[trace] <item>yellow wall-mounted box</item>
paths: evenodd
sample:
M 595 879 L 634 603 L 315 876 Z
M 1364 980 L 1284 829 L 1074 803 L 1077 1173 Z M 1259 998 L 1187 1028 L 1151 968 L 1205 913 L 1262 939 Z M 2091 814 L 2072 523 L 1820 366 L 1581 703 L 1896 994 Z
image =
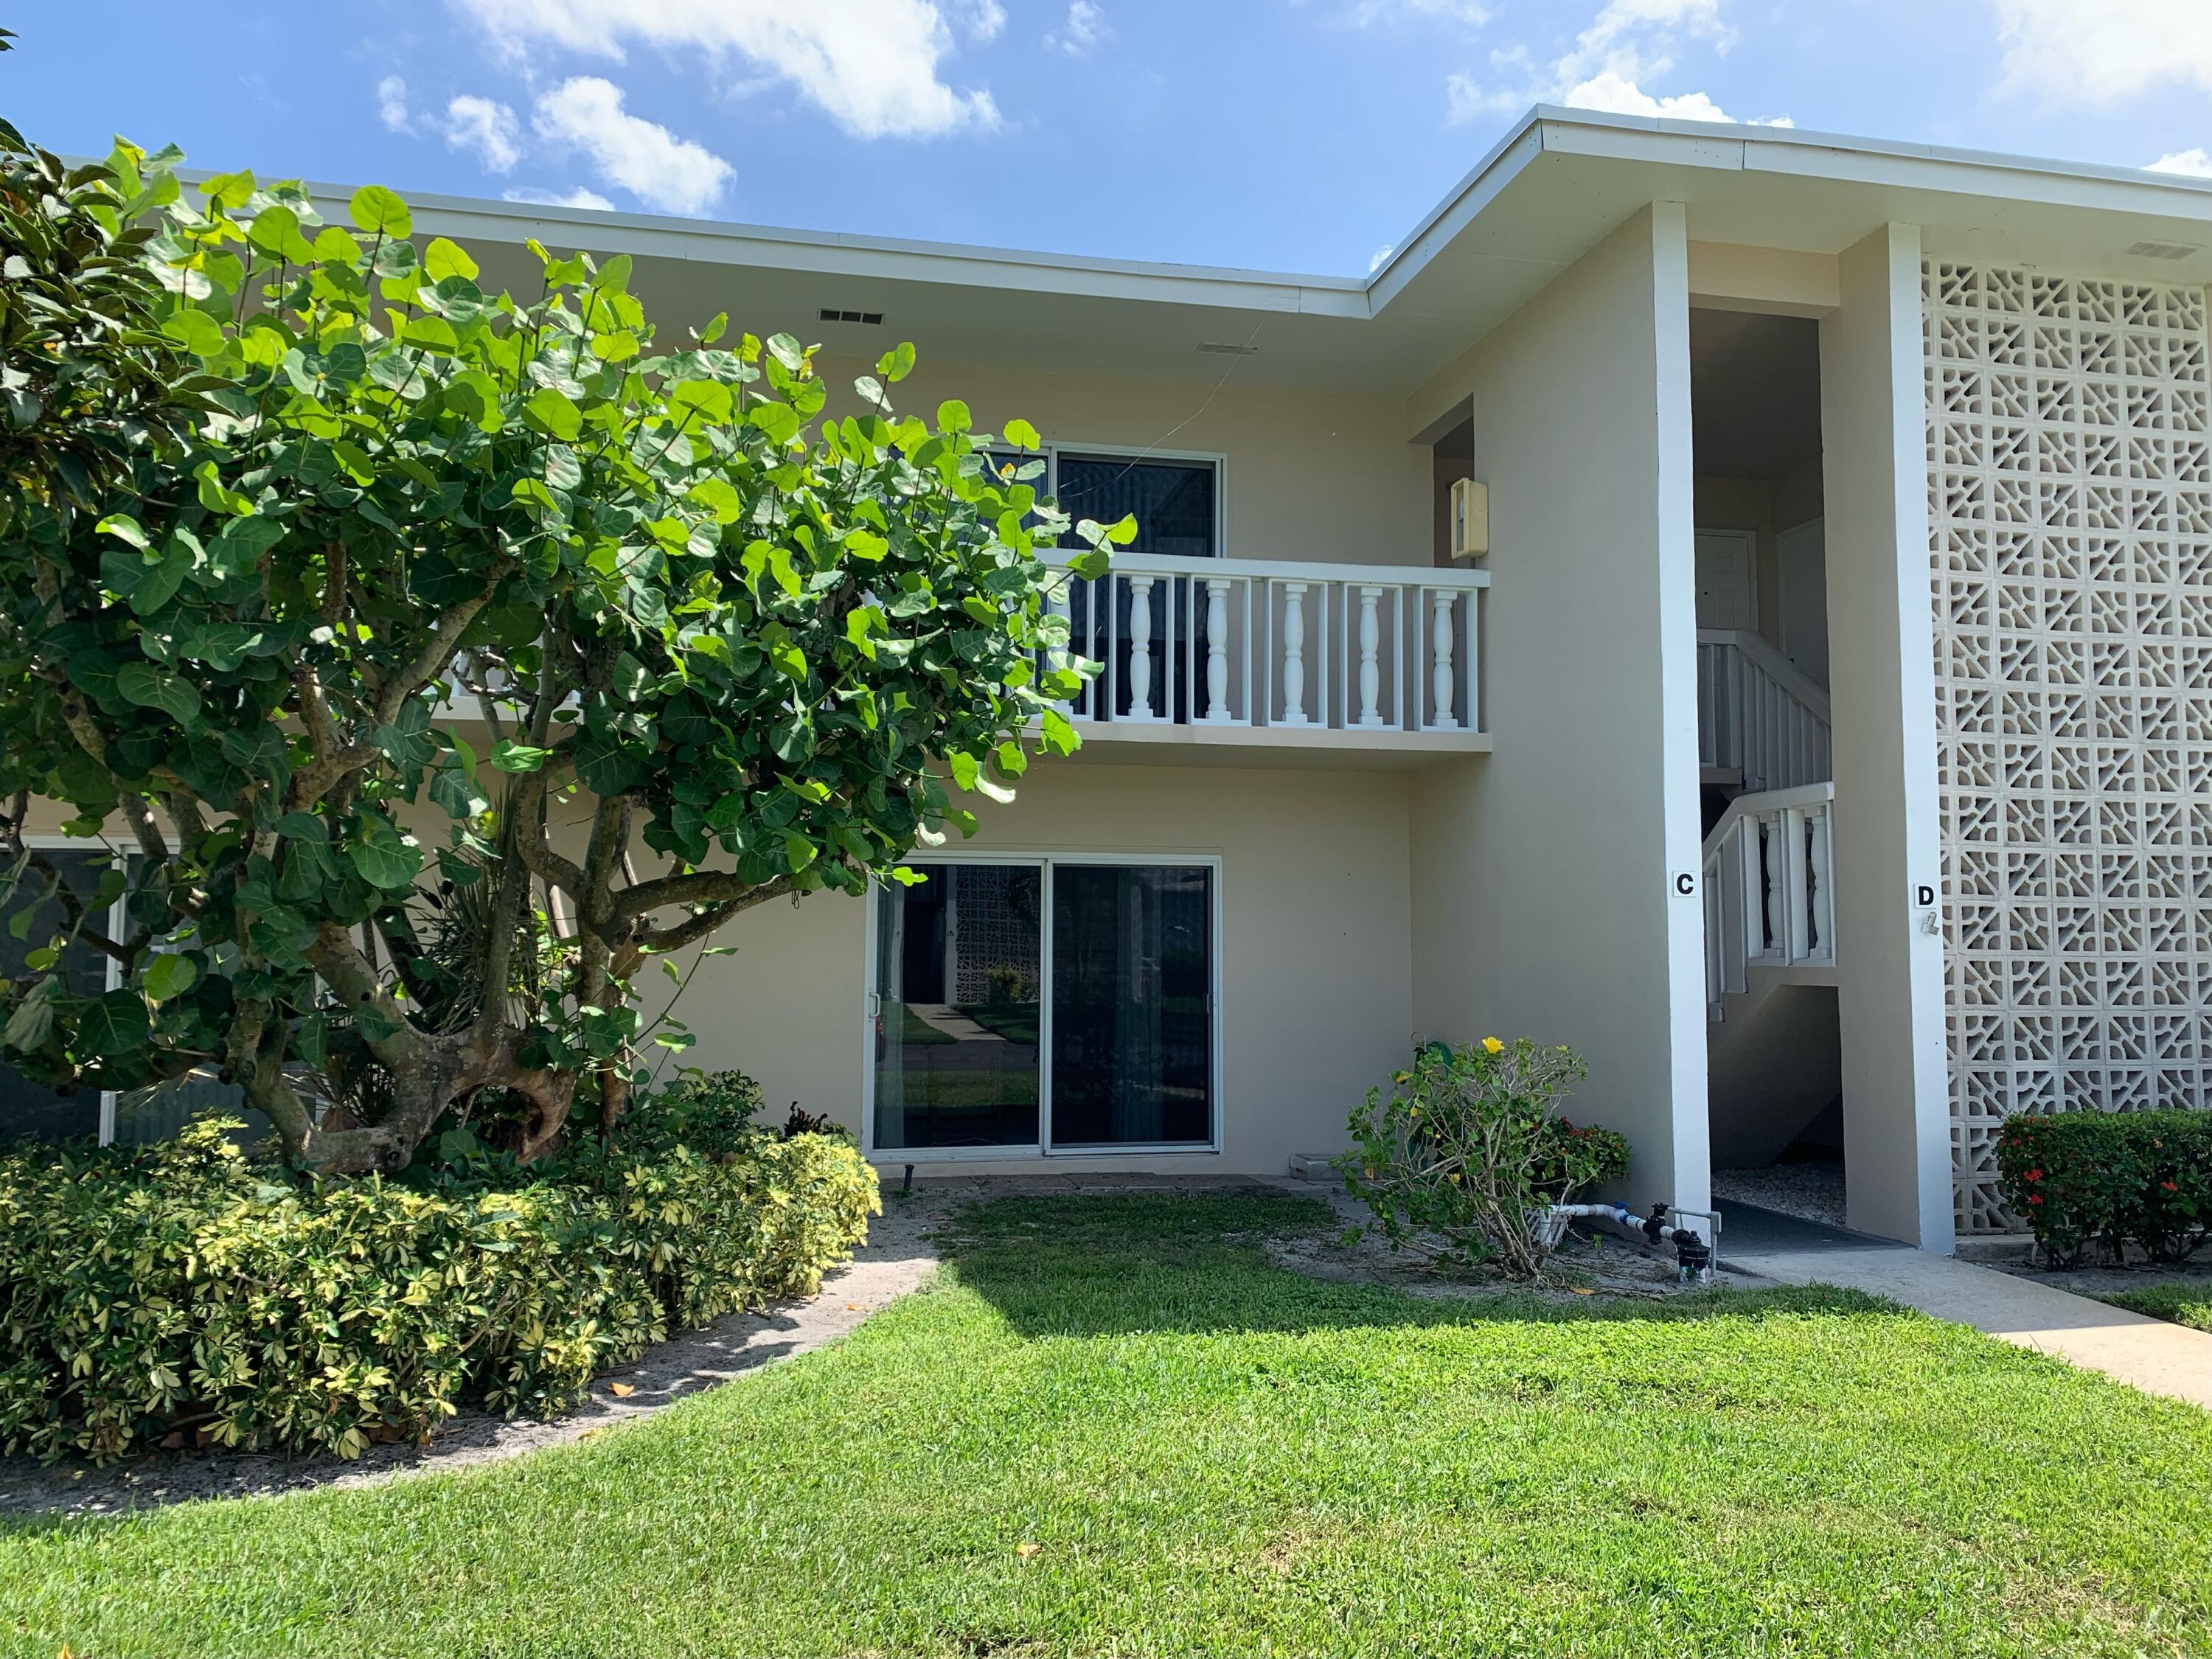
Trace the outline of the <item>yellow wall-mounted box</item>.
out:
M 1468 477 L 1454 481 L 1450 489 L 1449 550 L 1452 557 L 1470 557 L 1486 556 L 1490 551 L 1490 524 L 1489 495 L 1486 484 Z

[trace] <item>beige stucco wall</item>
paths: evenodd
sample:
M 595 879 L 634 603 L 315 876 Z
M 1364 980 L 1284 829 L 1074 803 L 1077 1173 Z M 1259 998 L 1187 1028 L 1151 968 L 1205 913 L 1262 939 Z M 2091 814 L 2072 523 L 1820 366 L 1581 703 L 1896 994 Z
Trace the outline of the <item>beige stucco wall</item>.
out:
M 1403 1059 L 1413 1028 L 1407 775 L 1393 773 L 1134 766 L 1083 757 L 1034 768 L 1011 805 L 982 808 L 983 831 L 961 851 L 1139 853 L 1219 857 L 1223 1149 L 1218 1153 L 1052 1158 L 1053 1170 L 1099 1168 L 1282 1174 L 1291 1153 L 1339 1149 L 1350 1106 Z M 738 1066 L 757 1078 L 777 1112 L 793 1100 L 860 1129 L 866 1096 L 865 904 L 826 894 L 749 911 L 718 939 L 738 953 L 704 964 L 682 1008 L 699 1042 L 686 1060 L 703 1066 Z M 1033 1159 L 993 1163 L 1000 1170 L 1045 1167 Z
M 1662 206 L 1638 215 L 1462 359 L 1452 397 L 1474 395 L 1476 477 L 1490 483 L 1494 549 L 1484 648 L 1485 697 L 1495 753 L 1418 776 L 1412 804 L 1415 1024 L 1447 1039 L 1494 1033 L 1573 1044 L 1590 1066 L 1570 1115 L 1621 1128 L 1634 1143 L 1631 1193 L 1699 1207 L 1707 1190 L 1700 901 L 1673 890 L 1677 875 L 1698 870 L 1687 300 L 1680 211 Z
M 1324 394 L 1238 385 L 1231 359 L 1227 378 L 1166 380 L 1067 374 L 1048 369 L 1021 372 L 927 361 L 891 391 L 899 410 L 930 415 L 942 399 L 957 398 L 969 404 L 978 429 L 997 432 L 1016 416 L 1030 421 L 1047 441 L 1076 451 L 1086 446 L 1224 456 L 1224 550 L 1228 556 L 1330 562 L 1426 565 L 1431 561 L 1431 459 L 1429 449 L 1409 442 L 1403 398 Z M 828 360 L 824 379 L 841 392 L 833 410 L 851 400 L 842 390 L 868 367 L 854 361 Z

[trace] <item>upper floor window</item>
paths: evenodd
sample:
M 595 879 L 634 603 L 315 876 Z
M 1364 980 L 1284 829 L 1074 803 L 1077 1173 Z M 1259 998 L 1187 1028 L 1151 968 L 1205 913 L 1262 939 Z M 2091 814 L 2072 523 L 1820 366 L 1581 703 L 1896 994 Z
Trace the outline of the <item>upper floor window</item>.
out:
M 1073 517 L 1110 524 L 1127 514 L 1135 517 L 1139 535 L 1126 550 L 1138 554 L 1208 557 L 1221 556 L 1218 463 L 1211 459 L 1136 458 L 1061 449 L 1054 455 L 1054 491 L 1060 508 Z

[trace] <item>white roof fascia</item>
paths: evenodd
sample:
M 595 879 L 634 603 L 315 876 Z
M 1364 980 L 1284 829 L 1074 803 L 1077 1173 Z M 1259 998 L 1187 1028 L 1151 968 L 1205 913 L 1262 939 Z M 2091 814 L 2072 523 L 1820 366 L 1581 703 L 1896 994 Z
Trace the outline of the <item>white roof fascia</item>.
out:
M 1545 151 L 1652 165 L 1762 173 L 2014 203 L 2212 222 L 2212 179 L 1802 131 L 1649 118 L 1540 105 L 1532 108 L 1406 237 L 1388 261 L 1365 279 L 1115 259 L 434 195 L 408 196 L 418 220 L 432 233 L 519 244 L 528 236 L 566 246 L 580 237 L 596 250 L 670 259 L 990 289 L 1358 319 L 1374 317 Z M 342 216 L 349 187 L 313 182 L 307 188 L 331 216 Z

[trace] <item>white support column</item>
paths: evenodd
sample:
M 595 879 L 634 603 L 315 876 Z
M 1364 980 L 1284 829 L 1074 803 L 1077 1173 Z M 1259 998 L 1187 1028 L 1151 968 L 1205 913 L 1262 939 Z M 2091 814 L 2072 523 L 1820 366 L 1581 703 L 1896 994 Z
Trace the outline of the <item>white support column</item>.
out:
M 1934 925 L 1942 884 L 1919 228 L 1889 223 L 1838 256 L 1840 304 L 1819 324 L 1835 798 L 1847 805 L 1850 831 L 1831 852 L 1850 1225 L 1948 1255 L 1954 1247 L 1954 1197 L 1946 1035 L 1943 940 Z
M 1229 723 L 1232 718 L 1230 704 L 1230 671 L 1227 650 L 1229 629 L 1229 580 L 1213 577 L 1206 582 L 1207 652 L 1206 678 L 1207 702 L 1205 720 L 1213 723 Z
M 1130 708 L 1126 719 L 1138 723 L 1156 718 L 1152 703 L 1152 663 L 1150 648 L 1152 634 L 1151 593 L 1155 580 L 1144 574 L 1127 577 L 1131 593 L 1128 672 Z
M 1449 589 L 1434 591 L 1431 595 L 1431 726 L 1437 729 L 1455 729 L 1460 725 L 1455 708 L 1454 645 L 1455 641 L 1454 610 L 1455 594 Z
M 1380 689 L 1379 652 L 1380 637 L 1378 608 L 1382 590 L 1379 586 L 1362 585 L 1358 590 L 1359 602 L 1358 634 L 1359 665 L 1358 670 L 1359 708 L 1358 724 L 1364 728 L 1383 725 L 1379 708 Z
M 1305 704 L 1305 672 L 1304 657 L 1305 639 L 1305 599 L 1308 585 L 1302 582 L 1287 582 L 1283 585 L 1285 602 L 1283 629 L 1283 670 L 1284 725 L 1302 726 L 1310 723 Z

